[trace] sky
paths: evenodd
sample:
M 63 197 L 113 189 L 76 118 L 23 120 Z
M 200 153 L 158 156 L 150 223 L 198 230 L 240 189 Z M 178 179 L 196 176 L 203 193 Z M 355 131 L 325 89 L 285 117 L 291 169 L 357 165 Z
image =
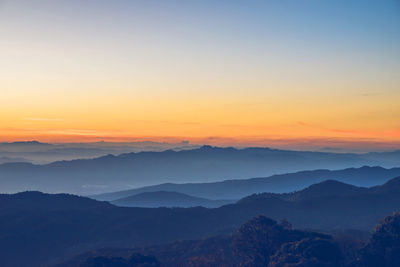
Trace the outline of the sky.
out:
M 120 141 L 147 140 L 160 141 L 181 140 L 218 145 L 248 145 L 302 148 L 358 147 L 371 150 L 400 149 L 400 1 L 371 0 L 273 0 L 269 1 L 235 0 L 161 0 L 112 0 L 34 0 L 0 0 L 0 141 L 35 140 L 50 142 Z

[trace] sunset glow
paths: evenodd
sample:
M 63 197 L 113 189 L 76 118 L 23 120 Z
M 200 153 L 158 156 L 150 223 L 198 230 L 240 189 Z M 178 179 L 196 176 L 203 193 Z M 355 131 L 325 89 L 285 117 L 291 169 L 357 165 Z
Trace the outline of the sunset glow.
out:
M 356 146 L 385 149 L 400 147 L 400 6 L 398 1 L 386 1 L 384 5 L 376 1 L 335 1 L 323 5 L 321 1 L 300 1 L 286 6 L 283 1 L 237 1 L 236 5 L 228 5 L 228 1 L 201 1 L 202 7 L 194 1 L 117 1 L 118 5 L 104 1 L 0 1 L 0 141 L 35 140 L 50 142 L 119 141 L 152 140 L 156 141 L 187 140 L 196 143 L 206 143 L 218 145 L 254 145 L 299 148 L 303 147 Z

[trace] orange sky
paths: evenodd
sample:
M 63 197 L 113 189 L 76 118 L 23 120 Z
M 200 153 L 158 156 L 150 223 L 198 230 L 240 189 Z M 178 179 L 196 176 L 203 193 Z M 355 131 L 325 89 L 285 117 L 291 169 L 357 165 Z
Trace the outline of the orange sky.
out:
M 6 1 L 0 7 L 0 55 L 0 141 L 35 140 L 54 142 L 156 140 L 181 140 L 226 145 L 243 144 L 293 146 L 297 143 L 317 143 L 322 146 L 336 145 L 381 146 L 397 148 L 400 141 L 400 48 L 399 16 L 391 6 L 367 7 L 357 10 L 357 17 L 349 10 L 340 6 L 327 10 L 315 2 L 310 10 L 307 3 L 282 12 L 279 2 L 256 6 L 251 11 L 234 6 L 230 9 L 207 2 L 203 8 L 194 13 L 189 3 L 174 7 L 168 5 L 159 10 L 154 6 L 136 3 L 134 7 L 124 2 L 106 3 L 102 6 L 92 6 L 92 1 L 85 2 L 85 8 L 77 1 L 60 1 L 60 6 L 47 2 L 32 8 L 30 1 Z M 289 11 L 292 21 L 284 19 Z

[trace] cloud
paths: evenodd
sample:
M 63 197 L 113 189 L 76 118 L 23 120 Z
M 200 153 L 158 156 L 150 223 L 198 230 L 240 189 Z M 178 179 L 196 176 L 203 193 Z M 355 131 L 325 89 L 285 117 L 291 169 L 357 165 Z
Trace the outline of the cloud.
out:
M 64 121 L 64 119 L 58 118 L 50 118 L 34 117 L 25 117 L 27 118 L 23 118 L 23 120 L 34 121 Z

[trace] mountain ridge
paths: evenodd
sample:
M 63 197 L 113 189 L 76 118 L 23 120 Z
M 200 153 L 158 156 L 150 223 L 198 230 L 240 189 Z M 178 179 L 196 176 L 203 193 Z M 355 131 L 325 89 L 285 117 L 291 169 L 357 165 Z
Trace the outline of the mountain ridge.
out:
M 183 193 L 193 196 L 214 199 L 222 198 L 229 199 L 238 199 L 256 193 L 266 192 L 275 193 L 285 193 L 286 184 L 290 184 L 291 190 L 286 191 L 294 191 L 303 189 L 307 186 L 330 179 L 358 185 L 364 184 L 367 186 L 382 184 L 391 178 L 400 175 L 400 168 L 387 169 L 376 166 L 374 167 L 364 166 L 360 168 L 349 168 L 341 170 L 321 170 L 303 171 L 292 173 L 245 179 L 227 180 L 219 182 L 205 183 L 186 183 L 182 184 L 166 183 L 158 185 L 139 188 L 89 196 L 95 199 L 102 200 L 111 200 L 143 192 L 162 191 L 171 191 Z
M 245 222 L 254 217 L 263 214 L 275 220 L 286 218 L 297 228 L 330 231 L 345 229 L 368 231 L 384 216 L 400 209 L 400 185 L 400 176 L 383 185 L 369 188 L 345 196 L 333 194 L 325 190 L 319 190 L 325 194 L 309 195 L 306 189 L 292 194 L 305 194 L 304 196 L 290 199 L 287 194 L 275 194 L 267 193 L 250 196 L 236 203 L 210 209 L 200 207 L 188 208 L 132 208 L 118 207 L 108 203 L 68 194 L 46 194 L 38 192 L 27 192 L 16 194 L 0 194 L 0 265 L 7 266 L 10 261 L 19 266 L 33 266 L 59 262 L 86 251 L 106 247 L 131 247 L 164 244 L 179 240 L 198 239 L 216 235 L 233 233 Z M 330 181 L 316 185 L 312 192 L 319 192 L 318 187 L 322 188 L 333 183 Z
M 156 191 L 154 192 L 145 192 L 134 195 L 127 197 L 114 200 L 114 201 L 109 202 L 115 205 L 123 207 L 193 207 L 200 206 L 210 208 L 214 208 L 219 207 L 223 205 L 228 204 L 235 202 L 235 200 L 212 200 L 204 198 L 194 197 L 186 194 L 168 191 Z
M 66 192 L 87 195 L 122 190 L 127 188 L 148 186 L 168 182 L 176 183 L 211 182 L 233 179 L 245 179 L 251 177 L 265 177 L 273 175 L 303 171 L 324 169 L 337 170 L 353 167 L 370 166 L 379 166 L 390 168 L 398 166 L 400 161 L 400 154 L 352 154 L 300 151 L 280 150 L 268 148 L 247 148 L 239 149 L 231 147 L 226 148 L 220 147 L 204 146 L 199 148 L 175 151 L 170 149 L 159 152 L 139 152 L 125 153 L 118 155 L 108 154 L 97 158 L 56 161 L 52 163 L 40 165 L 32 164 L 0 164 L 0 174 L 3 180 L 2 188 L 3 192 L 13 192 L 31 189 L 48 192 Z M 291 191 L 309 185 L 310 183 L 296 184 L 292 187 L 288 185 L 286 191 Z

